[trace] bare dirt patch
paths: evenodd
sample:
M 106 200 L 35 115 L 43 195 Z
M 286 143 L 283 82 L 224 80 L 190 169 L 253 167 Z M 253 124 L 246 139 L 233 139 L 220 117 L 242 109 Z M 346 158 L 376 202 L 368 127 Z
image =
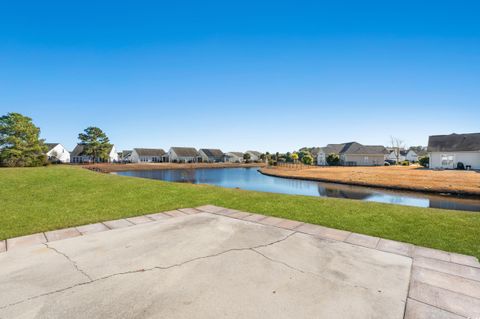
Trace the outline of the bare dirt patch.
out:
M 234 163 L 189 163 L 185 164 L 179 163 L 153 163 L 131 164 L 97 163 L 99 164 L 91 164 L 81 166 L 87 169 L 106 173 L 124 171 L 141 170 L 153 170 L 176 169 L 186 169 L 209 168 L 227 168 L 250 167 L 262 167 L 266 165 L 263 163 L 250 163 L 246 164 Z
M 387 188 L 427 192 L 460 194 L 480 196 L 480 171 L 467 171 L 445 170 L 441 171 L 425 169 L 418 166 L 362 167 L 309 167 L 305 166 L 291 167 L 275 167 L 269 166 L 261 169 L 261 172 L 267 175 L 282 177 L 328 182 L 333 182 L 346 184 Z

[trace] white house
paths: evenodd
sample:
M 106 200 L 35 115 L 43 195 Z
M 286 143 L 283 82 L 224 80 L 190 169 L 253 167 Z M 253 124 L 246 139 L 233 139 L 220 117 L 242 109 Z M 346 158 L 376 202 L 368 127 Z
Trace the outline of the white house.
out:
M 416 152 L 411 149 L 407 149 L 409 150 L 400 150 L 399 152 L 396 150 L 390 150 L 390 152 L 386 155 L 385 159 L 391 161 L 397 161 L 397 151 L 398 153 L 398 160 L 399 162 L 408 161 L 413 163 L 418 161 L 418 156 Z
M 461 134 L 439 135 L 429 137 L 428 149 L 430 160 L 429 167 L 433 169 L 454 169 L 458 167 L 459 163 L 462 163 L 465 168 L 480 170 L 480 133 L 472 133 L 470 134 Z
M 250 161 L 256 162 L 261 160 L 260 159 L 261 153 L 257 151 L 245 151 L 247 152 L 245 153 L 250 155 Z
M 82 144 L 78 144 L 75 148 L 71 153 L 70 158 L 70 162 L 73 163 L 88 163 L 93 162 L 93 160 L 92 156 L 84 154 L 84 145 Z M 113 144 L 109 151 L 108 162 L 118 162 L 119 158 L 118 154 L 114 145 Z M 97 158 L 96 161 L 99 162 L 105 161 L 104 160 Z
M 225 157 L 223 152 L 219 149 L 200 149 L 199 152 L 198 152 L 202 160 L 202 162 L 213 163 L 223 162 Z
M 47 147 L 47 151 L 46 155 L 47 155 L 49 161 L 55 162 L 68 163 L 70 162 L 70 152 L 66 150 L 64 146 L 62 144 L 58 143 L 44 143 Z
M 163 162 L 163 158 L 166 153 L 163 149 L 154 149 L 138 148 L 134 148 L 131 153 L 130 160 L 133 163 L 154 163 Z
M 244 161 L 244 153 L 240 152 L 229 152 L 225 154 L 225 160 L 226 162 L 235 163 L 243 163 Z
M 319 148 L 317 156 L 317 165 L 321 166 L 325 166 L 328 165 L 327 160 L 328 155 L 332 154 L 336 154 L 338 155 L 343 148 L 345 144 L 329 144 L 325 147 L 323 147 Z
M 166 159 L 170 162 L 174 162 L 174 163 L 178 162 L 183 163 L 194 163 L 198 162 L 199 158 L 199 154 L 195 148 L 187 147 L 171 147 L 169 151 L 164 157 L 164 159 Z

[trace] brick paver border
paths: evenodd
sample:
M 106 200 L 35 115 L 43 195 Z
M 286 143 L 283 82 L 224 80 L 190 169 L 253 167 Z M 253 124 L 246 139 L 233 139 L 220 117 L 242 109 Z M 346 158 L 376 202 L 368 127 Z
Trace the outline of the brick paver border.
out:
M 30 235 L 0 241 L 0 253 L 32 245 L 39 244 L 122 228 L 200 213 L 208 213 L 260 224 L 272 227 L 276 227 L 310 235 L 327 240 L 339 241 L 354 245 L 408 257 L 412 259 L 412 269 L 408 297 L 406 301 L 405 319 L 422 318 L 480 318 L 480 263 L 476 257 L 447 252 L 443 251 L 361 234 L 275 217 L 256 214 L 210 205 L 206 205 L 195 208 L 186 208 L 153 214 L 109 221 Z

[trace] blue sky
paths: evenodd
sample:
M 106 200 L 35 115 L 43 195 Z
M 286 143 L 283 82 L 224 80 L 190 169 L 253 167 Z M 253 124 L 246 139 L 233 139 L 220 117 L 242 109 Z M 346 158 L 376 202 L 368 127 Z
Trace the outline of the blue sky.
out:
M 32 117 L 48 141 L 62 143 L 71 149 L 76 144 L 78 132 L 91 125 L 102 127 L 119 148 L 185 146 L 221 148 L 225 151 L 253 149 L 264 151 L 288 151 L 304 146 L 314 146 L 355 140 L 365 144 L 388 144 L 390 134 L 400 137 L 409 145 L 426 144 L 428 135 L 480 131 L 480 6 L 478 1 L 244 1 L 31 1 L 4 1 L 0 3 L 0 114 L 19 112 Z

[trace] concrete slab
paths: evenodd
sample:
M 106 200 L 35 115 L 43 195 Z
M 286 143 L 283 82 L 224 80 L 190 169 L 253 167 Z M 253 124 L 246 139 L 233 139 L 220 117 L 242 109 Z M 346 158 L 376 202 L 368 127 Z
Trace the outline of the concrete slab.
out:
M 134 217 L 126 218 L 126 220 L 132 223 L 137 225 L 140 224 L 148 223 L 153 221 L 154 220 L 146 216 L 136 216 L 138 217 Z
M 96 224 L 91 224 L 77 227 L 77 229 L 82 235 L 86 235 L 95 233 L 109 230 L 110 229 L 103 224 L 101 223 L 94 223 Z
M 263 219 L 267 218 L 267 216 L 258 214 L 252 214 L 249 216 L 245 216 L 247 217 L 241 218 L 248 221 L 257 222 Z
M 286 220 L 282 221 L 275 226 L 288 229 L 295 229 L 300 226 L 304 224 L 303 223 L 298 221 L 290 220 Z
M 268 217 L 259 221 L 258 222 L 258 223 L 266 225 L 274 226 L 286 220 L 279 218 L 269 216 L 271 217 Z
M 8 250 L 11 250 L 23 247 L 26 247 L 34 245 L 42 244 L 47 242 L 47 240 L 44 234 L 42 233 L 36 233 L 38 234 L 34 234 L 10 239 L 7 239 L 7 246 Z
M 240 211 L 235 213 L 231 215 L 229 216 L 235 218 L 243 219 L 251 215 L 250 213 Z
M 7 288 L 0 290 L 0 318 L 22 317 L 27 318 L 105 318 L 109 317 L 138 318 L 320 318 L 402 318 L 406 300 L 411 258 L 342 243 L 325 240 L 279 228 L 206 213 L 199 213 L 70 239 L 49 243 L 50 248 L 40 245 L 35 253 L 20 250 L 0 255 L 0 286 Z
M 132 226 L 134 224 L 125 219 L 117 219 L 119 220 L 106 221 L 102 223 L 111 229 L 118 229 Z
M 351 232 L 324 227 L 318 226 L 319 227 L 319 231 L 317 235 L 318 236 L 324 238 L 331 239 L 339 241 L 344 241 L 350 236 Z
M 192 215 L 190 214 L 196 214 L 201 212 L 203 212 L 199 210 L 194 208 L 183 208 L 181 209 L 177 209 L 180 211 L 186 214 Z
M 44 245 L 35 245 L 21 249 L 9 250 L 6 253 L 0 254 L 0 318 L 15 318 L 19 316 L 7 316 L 3 315 L 2 308 L 15 303 L 48 293 L 68 288 L 77 284 L 88 282 L 89 278 L 77 270 L 71 262 L 64 256 L 49 248 Z
M 421 247 L 416 246 L 414 252 L 414 257 L 425 257 L 433 259 L 436 259 L 444 261 L 450 262 L 450 254 L 447 252 L 429 248 Z
M 466 295 L 471 297 L 478 298 L 480 304 L 480 282 L 453 275 L 431 270 L 419 267 L 414 267 L 412 273 L 412 280 L 425 283 L 430 285 Z
M 384 239 L 380 239 L 380 240 L 376 248 L 383 251 L 402 255 L 411 257 L 413 254 L 414 246 L 411 244 L 400 242 Z
M 361 234 L 353 233 L 351 233 L 347 238 L 345 241 L 346 242 L 357 245 L 370 248 L 375 248 L 378 244 L 380 240 L 380 238 Z
M 477 258 L 472 256 L 458 254 L 454 253 L 450 253 L 451 262 L 455 263 L 469 266 L 474 267 L 480 268 L 480 264 Z
M 173 211 L 168 211 L 163 213 L 172 217 L 179 217 L 188 215 L 180 211 L 176 210 L 171 210 Z
M 172 217 L 172 216 L 165 214 L 162 212 L 160 213 L 158 213 L 146 215 L 148 217 L 154 220 L 162 220 L 167 219 Z
M 206 205 L 198 207 L 195 208 L 204 212 L 215 213 L 217 213 L 225 209 L 225 208 L 212 205 Z
M 455 314 L 461 316 L 469 318 L 476 318 L 480 317 L 480 299 L 471 297 L 445 289 L 440 288 L 424 283 L 417 281 L 412 281 L 410 290 L 409 297 L 418 301 Z
M 3 240 L 1 241 L 0 242 L 0 253 L 5 252 L 6 250 L 6 242 L 7 241 Z
M 437 308 L 423 303 L 418 302 L 409 298 L 407 302 L 406 313 L 404 319 L 460 319 L 464 319 L 464 317 L 460 316 L 454 314 Z
M 67 229 L 63 229 L 52 231 L 46 232 L 45 235 L 48 241 L 50 242 L 60 240 L 81 236 L 81 233 L 75 228 L 65 228 Z
M 454 263 L 447 262 L 428 258 L 420 257 L 414 259 L 414 267 L 420 267 L 429 269 L 454 275 L 463 277 L 469 279 L 480 281 L 480 269 L 478 268 L 466 266 Z

